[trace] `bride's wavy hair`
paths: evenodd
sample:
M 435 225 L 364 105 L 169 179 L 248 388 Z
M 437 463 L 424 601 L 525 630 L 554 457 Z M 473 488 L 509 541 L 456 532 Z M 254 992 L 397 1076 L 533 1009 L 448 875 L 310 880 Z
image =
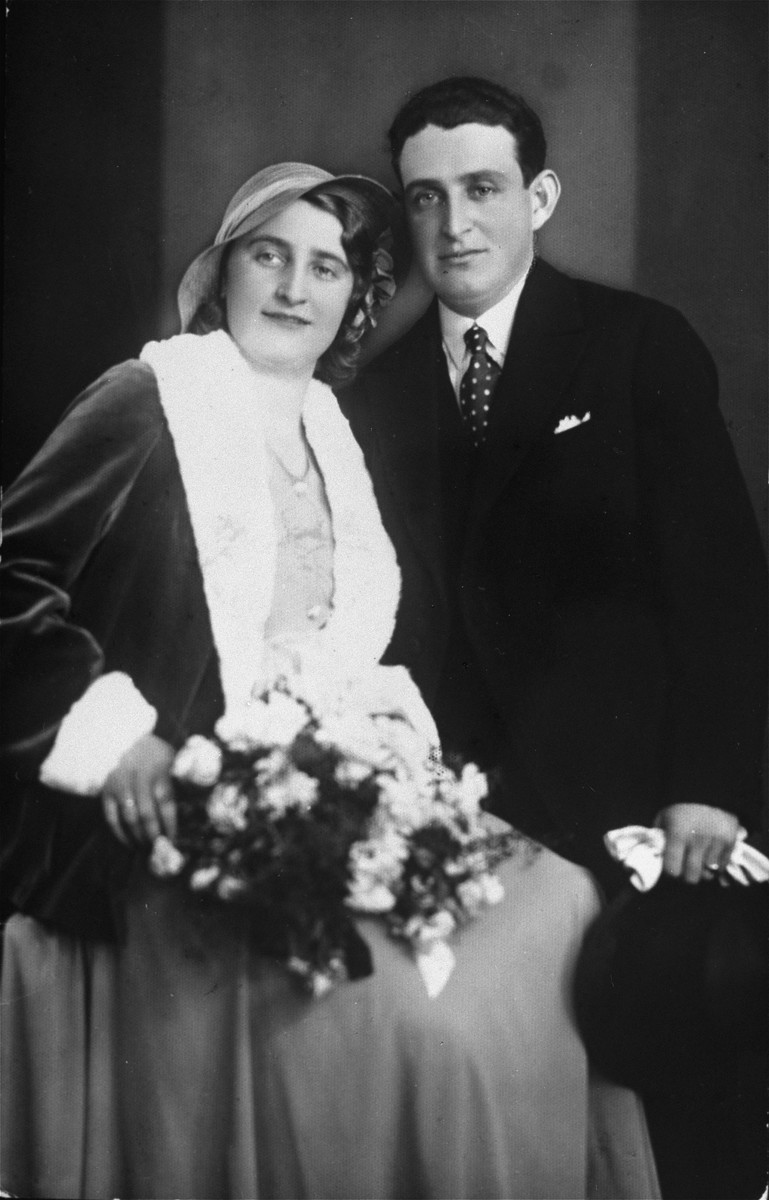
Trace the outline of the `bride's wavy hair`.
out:
M 389 229 L 392 213 L 383 188 L 382 201 L 377 203 L 348 183 L 332 180 L 317 185 L 302 195 L 301 199 L 338 219 L 342 227 L 341 241 L 353 276 L 352 294 L 336 337 L 317 362 L 314 377 L 332 386 L 342 385 L 353 378 L 360 353 L 360 339 L 372 323 L 372 317 L 380 303 L 374 284 L 376 255 Z M 189 333 L 204 334 L 220 329 L 228 331 L 226 305 L 220 290 L 234 241 L 227 246 L 221 259 L 215 293 L 201 303 L 189 325 Z

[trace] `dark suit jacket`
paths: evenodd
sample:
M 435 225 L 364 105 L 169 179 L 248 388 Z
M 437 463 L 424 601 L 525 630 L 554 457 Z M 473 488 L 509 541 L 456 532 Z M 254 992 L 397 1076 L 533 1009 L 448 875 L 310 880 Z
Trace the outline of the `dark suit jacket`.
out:
M 505 768 L 501 814 L 611 880 L 601 842 L 604 831 L 626 823 L 650 823 L 659 809 L 675 802 L 707 803 L 736 812 L 748 823 L 755 822 L 765 697 L 765 577 L 755 519 L 718 406 L 716 373 L 708 352 L 679 313 L 650 299 L 569 278 L 539 260 L 523 289 L 503 372 L 494 399 L 487 445 L 473 461 L 468 456 L 441 346 L 437 304 L 343 396 L 343 406 L 366 455 L 388 530 L 397 548 L 404 576 L 404 605 L 389 656 L 409 665 L 436 714 L 446 742 L 484 752 L 482 730 L 463 744 L 462 727 L 495 728 L 485 751 Z M 590 418 L 556 434 L 564 417 Z

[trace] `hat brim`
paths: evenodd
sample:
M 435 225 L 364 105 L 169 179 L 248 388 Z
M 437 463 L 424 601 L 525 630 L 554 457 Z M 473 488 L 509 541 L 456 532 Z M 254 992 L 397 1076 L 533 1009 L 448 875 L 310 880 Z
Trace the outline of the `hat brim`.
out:
M 397 204 L 394 195 L 382 184 L 366 176 L 352 175 L 328 176 L 293 187 L 289 186 L 270 197 L 232 226 L 225 236 L 217 235 L 217 240 L 198 255 L 187 268 L 179 286 L 177 297 L 182 333 L 188 329 L 201 304 L 217 294 L 219 287 L 222 257 L 228 245 L 262 225 L 321 184 L 330 182 L 346 184 L 362 194 L 377 209 L 384 225 L 388 223 Z

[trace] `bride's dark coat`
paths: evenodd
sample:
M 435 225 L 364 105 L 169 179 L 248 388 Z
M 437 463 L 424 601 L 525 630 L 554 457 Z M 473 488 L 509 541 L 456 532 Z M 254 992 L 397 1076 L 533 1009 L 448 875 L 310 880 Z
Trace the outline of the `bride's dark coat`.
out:
M 208 611 L 182 480 L 151 367 L 134 360 L 112 369 L 82 394 L 7 497 L 4 518 L 6 563 L 2 581 L 4 704 L 2 739 L 4 784 L 2 806 L 3 837 L 0 880 L 7 903 L 59 927 L 94 936 L 113 936 L 119 909 L 116 898 L 132 857 L 106 828 L 99 799 L 60 793 L 37 783 L 38 769 L 50 750 L 61 719 L 97 676 L 113 671 L 125 671 L 159 715 L 155 733 L 176 745 L 190 732 L 210 729 L 223 703 Z

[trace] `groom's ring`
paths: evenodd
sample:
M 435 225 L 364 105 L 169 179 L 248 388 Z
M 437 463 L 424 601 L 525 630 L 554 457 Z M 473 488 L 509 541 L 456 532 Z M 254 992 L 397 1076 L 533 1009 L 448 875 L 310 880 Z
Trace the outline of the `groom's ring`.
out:
M 721 870 L 721 867 L 719 863 L 709 863 L 705 865 L 705 869 L 713 872 L 717 872 Z

